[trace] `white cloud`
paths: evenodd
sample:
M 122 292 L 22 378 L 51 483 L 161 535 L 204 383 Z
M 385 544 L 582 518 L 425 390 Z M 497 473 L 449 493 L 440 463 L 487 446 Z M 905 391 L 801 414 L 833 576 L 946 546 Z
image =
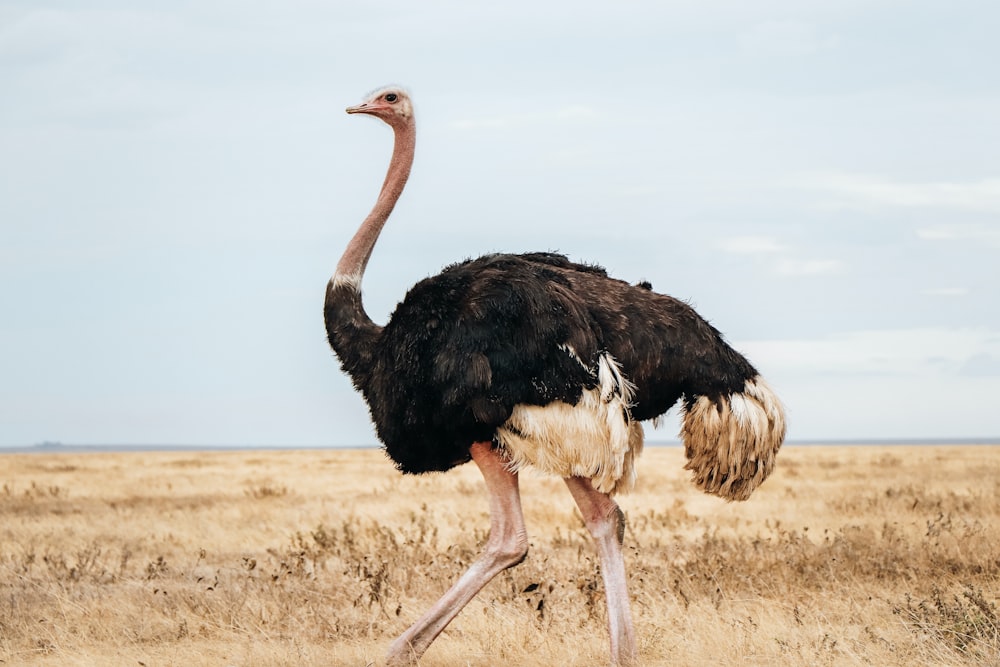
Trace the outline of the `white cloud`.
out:
M 835 273 L 841 270 L 844 265 L 840 260 L 832 259 L 801 259 L 785 258 L 780 260 L 775 264 L 774 269 L 779 275 L 790 276 L 799 276 L 818 275 Z
M 892 182 L 880 176 L 837 172 L 815 172 L 795 179 L 792 185 L 803 189 L 824 191 L 838 197 L 841 205 L 878 205 L 900 207 L 940 208 L 992 212 L 1000 212 L 1000 177 L 964 183 L 950 182 L 928 182 L 920 183 Z
M 964 225 L 952 224 L 946 224 L 926 228 L 918 229 L 916 233 L 919 239 L 931 241 L 973 241 L 985 243 L 989 245 L 1000 246 L 1000 227 L 994 228 L 979 224 L 968 224 Z
M 1000 376 L 1000 356 L 995 356 L 985 353 L 978 353 L 968 359 L 958 371 L 962 375 L 972 377 L 989 377 Z
M 740 37 L 739 42 L 744 50 L 756 55 L 785 57 L 809 55 L 824 50 L 836 48 L 840 39 L 835 35 L 821 36 L 813 24 L 795 20 L 779 20 L 758 23 Z
M 970 357 L 962 366 L 958 371 L 960 375 L 964 375 L 970 377 L 996 377 L 1000 376 L 1000 356 L 995 356 L 981 352 Z
M 782 276 L 810 276 L 827 274 L 839 272 L 844 266 L 842 261 L 835 259 L 797 258 L 786 256 L 793 248 L 778 242 L 773 238 L 762 236 L 735 236 L 718 241 L 717 246 L 724 252 L 741 255 L 755 255 L 762 256 L 785 255 L 773 260 L 769 260 L 772 272 Z
M 968 288 L 962 287 L 944 287 L 940 288 L 936 288 L 923 290 L 923 294 L 928 296 L 951 297 L 960 297 L 968 294 Z
M 588 122 L 602 117 L 599 112 L 589 107 L 583 106 L 571 106 L 560 109 L 530 113 L 513 113 L 504 115 L 489 117 L 460 119 L 452 122 L 452 126 L 458 129 L 505 128 L 520 127 L 568 122 Z
M 726 252 L 736 254 L 761 254 L 781 252 L 786 250 L 786 246 L 784 246 L 773 239 L 767 237 L 749 236 L 740 236 L 738 237 L 731 237 L 723 240 L 719 243 L 719 247 Z
M 1000 358 L 1000 332 L 981 329 L 918 328 L 893 330 L 859 331 L 816 339 L 759 341 L 736 345 L 762 367 L 779 372 L 794 374 L 872 375 L 897 374 L 916 378 L 932 374 L 957 374 L 972 360 L 978 358 Z

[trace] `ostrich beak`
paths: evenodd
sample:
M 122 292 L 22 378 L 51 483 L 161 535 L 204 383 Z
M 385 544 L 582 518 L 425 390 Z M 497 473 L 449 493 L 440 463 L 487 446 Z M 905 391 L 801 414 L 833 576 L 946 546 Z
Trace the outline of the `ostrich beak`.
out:
M 345 111 L 349 114 L 363 113 L 370 114 L 376 114 L 384 108 L 384 105 L 380 105 L 372 102 L 364 102 L 359 104 L 347 107 Z

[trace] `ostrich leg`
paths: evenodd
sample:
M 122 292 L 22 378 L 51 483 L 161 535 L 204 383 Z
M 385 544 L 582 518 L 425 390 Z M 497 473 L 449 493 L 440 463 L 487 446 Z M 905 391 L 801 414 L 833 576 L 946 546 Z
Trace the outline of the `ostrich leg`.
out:
M 448 624 L 481 589 L 500 572 L 521 562 L 527 554 L 528 542 L 521 508 L 517 473 L 509 471 L 504 460 L 496 453 L 488 441 L 472 444 L 470 453 L 482 472 L 489 494 L 490 516 L 490 534 L 482 554 L 447 592 L 419 619 L 390 645 L 386 663 L 391 666 L 414 664 Z
M 612 663 L 622 667 L 634 665 L 637 659 L 635 636 L 631 618 L 626 575 L 622 550 L 625 525 L 624 516 L 617 504 L 609 495 L 596 490 L 589 479 L 578 477 L 564 478 L 567 485 L 582 514 L 585 524 L 595 541 L 601 562 L 601 572 L 605 588 L 610 638 Z

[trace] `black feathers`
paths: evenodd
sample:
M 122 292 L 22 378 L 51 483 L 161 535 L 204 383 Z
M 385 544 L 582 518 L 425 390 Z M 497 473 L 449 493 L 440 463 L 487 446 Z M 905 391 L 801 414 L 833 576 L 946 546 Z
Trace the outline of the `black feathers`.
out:
M 415 284 L 382 329 L 369 322 L 360 306 L 360 296 L 352 285 L 331 286 L 325 313 L 329 340 L 356 387 L 364 393 L 380 438 L 401 471 L 414 473 L 447 469 L 469 459 L 469 446 L 475 441 L 490 441 L 517 404 L 545 405 L 556 400 L 575 405 L 583 390 L 595 387 L 597 355 L 607 351 L 619 361 L 625 378 L 637 385 L 631 416 L 642 421 L 664 413 L 683 395 L 719 395 L 741 390 L 745 381 L 755 375 L 754 368 L 724 342 L 720 334 L 683 302 L 651 291 L 648 282 L 635 286 L 608 277 L 601 267 L 573 263 L 560 254 L 489 255 L 449 266 L 438 275 Z

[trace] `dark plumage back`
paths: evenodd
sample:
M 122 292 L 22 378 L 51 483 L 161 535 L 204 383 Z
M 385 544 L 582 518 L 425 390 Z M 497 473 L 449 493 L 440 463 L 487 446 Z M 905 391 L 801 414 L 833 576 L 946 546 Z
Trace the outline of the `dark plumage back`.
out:
M 402 471 L 414 473 L 446 469 L 468 460 L 470 443 L 491 440 L 517 404 L 542 406 L 558 401 L 574 405 L 584 391 L 597 386 L 598 355 L 609 354 L 620 364 L 622 375 L 635 386 L 630 410 L 632 420 L 646 420 L 662 414 L 683 397 L 688 408 L 700 397 L 720 406 L 757 376 L 756 370 L 686 303 L 652 291 L 647 283 L 634 286 L 608 277 L 601 267 L 573 263 L 560 254 L 489 255 L 449 266 L 438 275 L 421 281 L 408 292 L 383 329 L 357 319 L 356 311 L 346 293 L 326 300 L 326 322 L 330 342 L 356 387 L 363 392 L 379 435 L 390 457 Z M 725 470 L 703 474 L 702 488 L 725 485 Z M 330 290 L 355 290 L 353 285 L 331 285 Z

